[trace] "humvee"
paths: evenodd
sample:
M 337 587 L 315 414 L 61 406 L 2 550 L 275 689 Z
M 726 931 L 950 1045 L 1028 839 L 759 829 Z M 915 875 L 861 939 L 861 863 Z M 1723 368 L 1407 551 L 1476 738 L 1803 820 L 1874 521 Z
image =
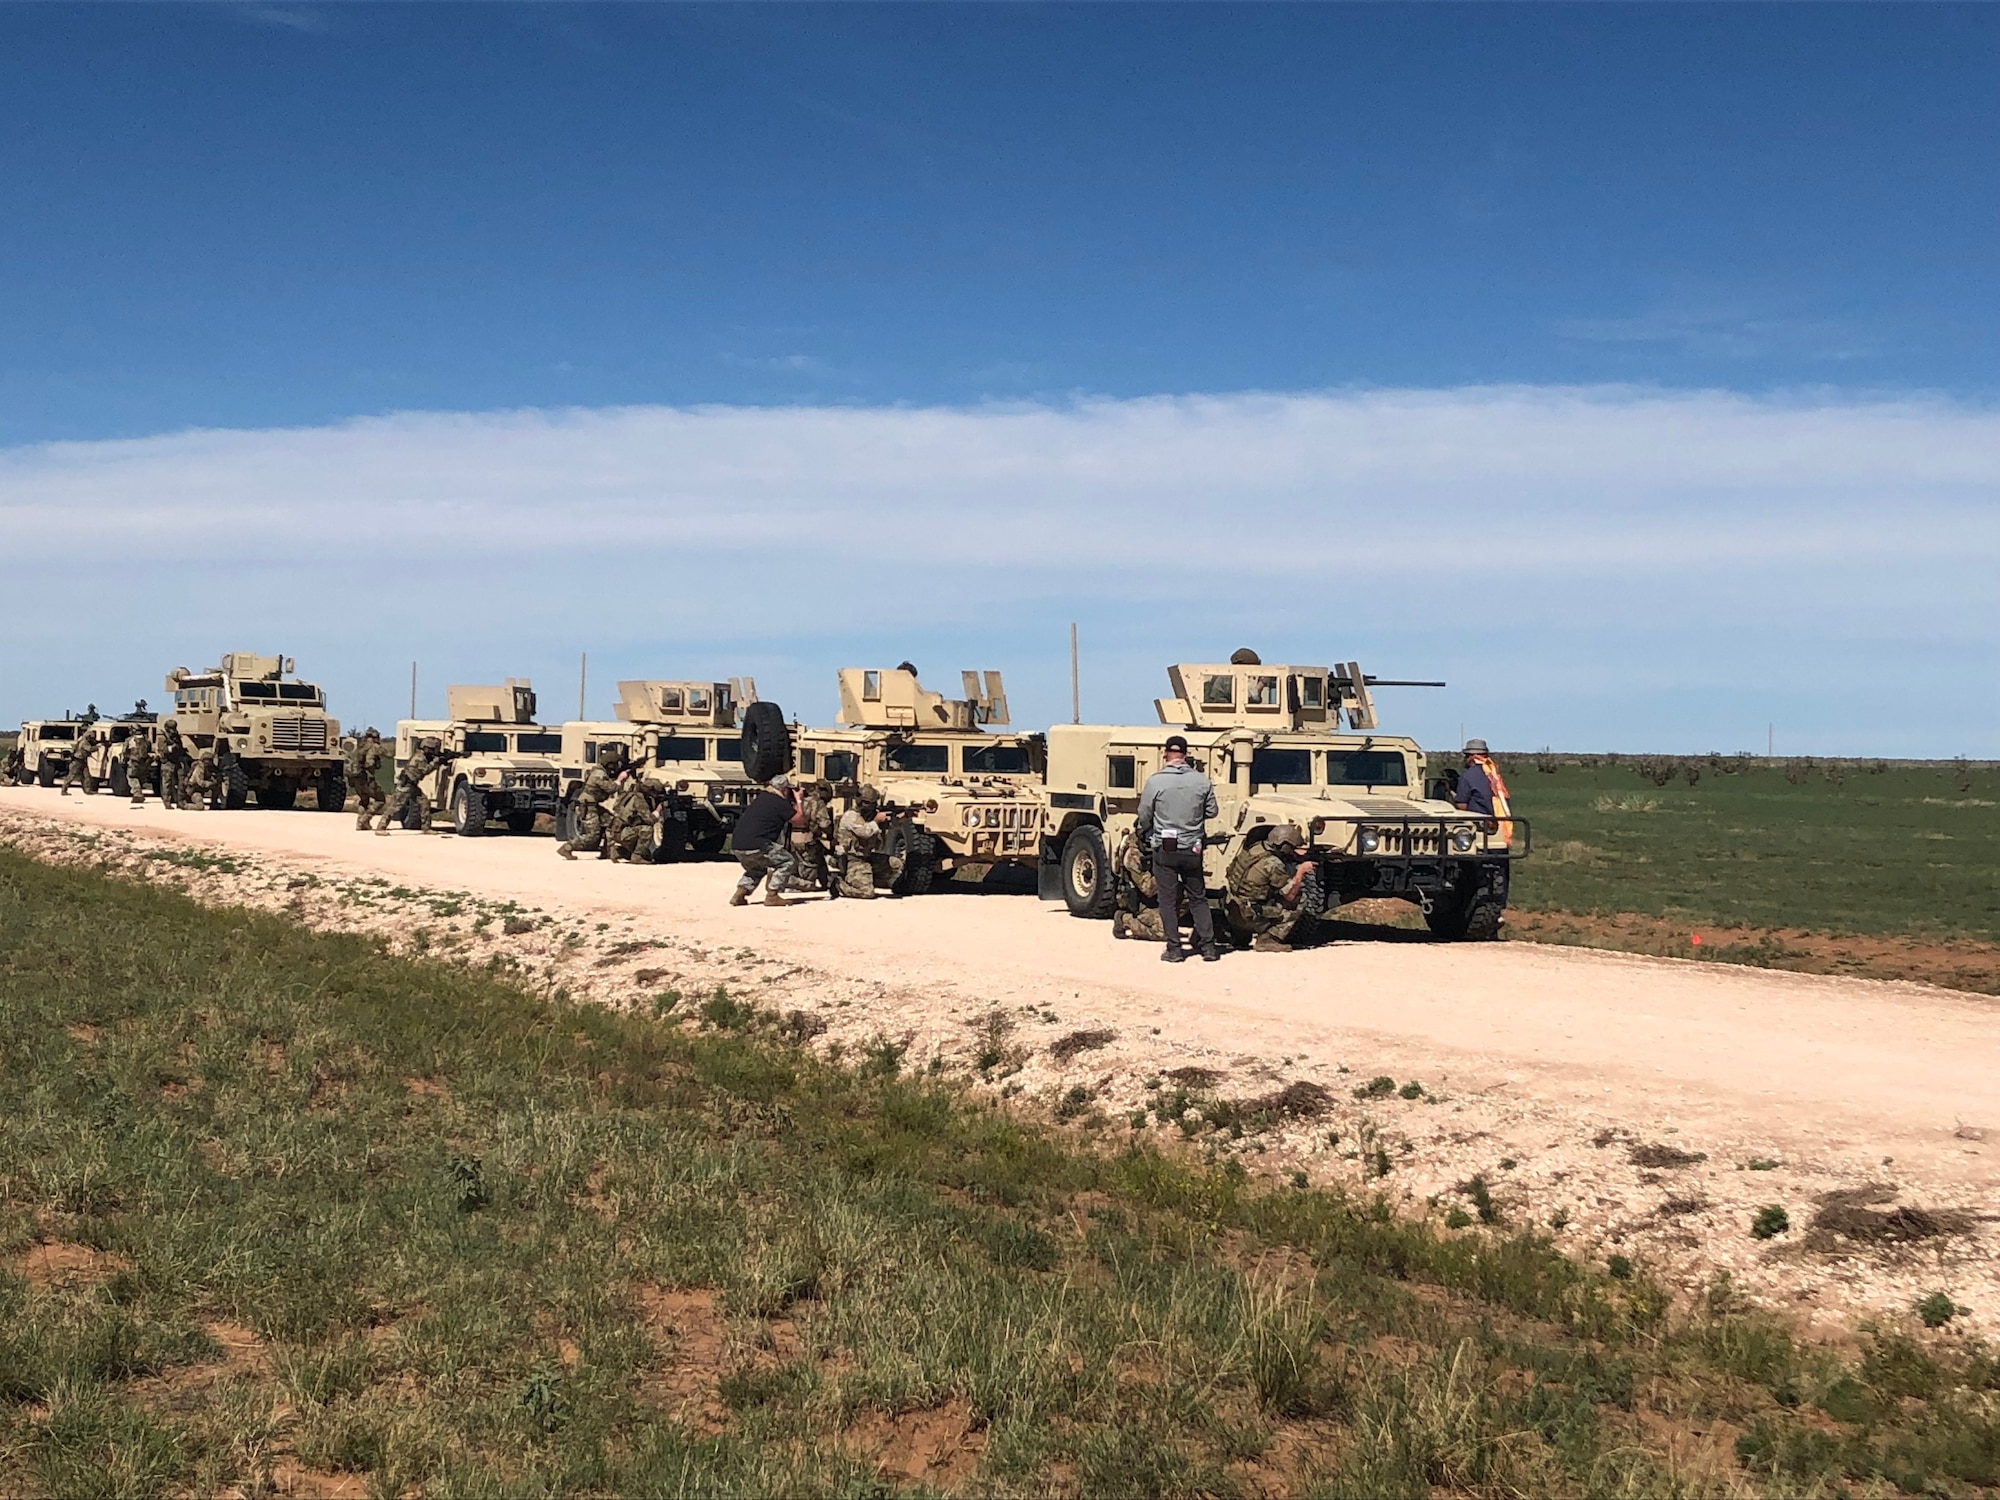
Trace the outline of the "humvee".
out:
M 1511 862 L 1528 853 L 1529 827 L 1521 818 L 1499 821 L 1458 812 L 1447 799 L 1442 781 L 1425 784 L 1426 757 L 1413 739 L 1379 735 L 1370 687 L 1383 685 L 1351 662 L 1334 668 L 1239 662 L 1170 666 L 1171 697 L 1155 700 L 1159 724 L 1137 727 L 1058 725 L 1049 732 L 1047 784 L 1051 826 L 1042 842 L 1038 886 L 1043 899 L 1062 899 L 1077 917 L 1108 918 L 1117 900 L 1112 854 L 1134 825 L 1141 787 L 1161 764 L 1166 738 L 1179 732 L 1188 740 L 1190 760 L 1213 782 L 1220 810 L 1205 844 L 1204 865 L 1210 894 L 1220 895 L 1232 857 L 1282 823 L 1294 824 L 1311 844 L 1305 855 L 1318 863 L 1327 905 L 1384 895 L 1417 903 L 1433 933 L 1455 940 L 1496 937 L 1507 900 Z
M 66 778 L 71 757 L 94 720 L 66 716 L 63 720 L 32 720 L 22 722 L 19 741 L 24 757 L 22 776 L 34 779 L 41 787 L 53 787 Z
M 260 808 L 291 808 L 302 786 L 313 786 L 319 811 L 342 811 L 347 794 L 338 723 L 326 714 L 321 688 L 290 676 L 295 667 L 291 658 L 232 651 L 222 655 L 220 665 L 196 674 L 179 667 L 167 675 L 166 687 L 174 696 L 174 718 L 190 750 L 211 744 L 217 752 L 224 807 L 243 808 L 253 791 Z
M 556 813 L 560 782 L 557 762 L 563 745 L 561 729 L 536 723 L 536 695 L 528 679 L 510 679 L 498 686 L 451 685 L 447 689 L 447 720 L 399 720 L 393 754 L 399 767 L 411 758 L 420 739 L 436 736 L 450 756 L 424 789 L 433 813 L 447 814 L 456 834 L 480 837 L 496 819 L 512 834 L 532 834 L 538 813 Z M 403 816 L 414 822 L 413 808 Z
M 1041 788 L 1046 743 L 1040 734 L 995 734 L 985 726 L 1009 723 L 1001 673 L 961 672 L 964 698 L 952 700 L 922 687 L 913 668 L 891 669 L 840 668 L 838 728 L 801 730 L 796 737 L 795 762 L 799 776 L 830 782 L 844 811 L 866 785 L 876 788 L 893 819 L 885 831 L 885 850 L 903 861 L 895 888 L 901 895 L 927 892 L 941 875 L 961 866 L 1007 864 L 1035 868 L 1047 826 L 1047 806 Z
M 79 738 L 86 758 L 83 780 L 84 791 L 93 794 L 107 787 L 114 796 L 130 796 L 130 788 L 124 758 L 125 742 L 135 732 L 152 738 L 156 733 L 158 715 L 147 712 L 142 707 L 115 720 L 101 718 L 89 726 Z M 148 789 L 157 793 L 159 789 L 159 771 L 157 764 L 150 776 Z
M 615 721 L 573 721 L 562 725 L 563 750 L 559 759 L 563 788 L 557 833 L 566 840 L 576 833 L 570 798 L 605 744 L 622 744 L 630 764 L 668 788 L 656 851 L 658 862 L 674 861 L 688 852 L 710 856 L 723 850 L 744 806 L 756 794 L 760 780 L 745 767 L 742 739 L 745 720 L 775 713 L 774 706 L 758 702 L 754 678 L 735 678 L 725 682 L 651 679 L 619 681 Z

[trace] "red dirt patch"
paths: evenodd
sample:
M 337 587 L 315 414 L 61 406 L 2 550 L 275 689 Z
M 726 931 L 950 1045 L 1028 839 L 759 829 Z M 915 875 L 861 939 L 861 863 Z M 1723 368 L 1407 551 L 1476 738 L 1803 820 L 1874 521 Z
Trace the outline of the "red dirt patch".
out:
M 950 1489 L 971 1475 L 984 1451 L 987 1437 L 983 1428 L 975 1429 L 968 1405 L 956 1398 L 940 1407 L 896 1414 L 869 1411 L 858 1416 L 841 1438 L 842 1446 L 855 1456 L 871 1463 L 885 1476 Z
M 15 1268 L 36 1290 L 46 1290 L 61 1286 L 86 1286 L 102 1283 L 130 1264 L 120 1255 L 68 1242 L 50 1242 L 33 1246 L 19 1257 Z
M 721 1295 L 713 1290 L 669 1291 L 647 1286 L 636 1291 L 644 1323 L 663 1347 L 664 1367 L 641 1379 L 640 1397 L 698 1422 L 708 1432 L 720 1431 L 728 1425 L 731 1416 L 717 1395 L 717 1386 L 733 1366 L 729 1356 L 726 1319 L 720 1308 Z
M 306 1468 L 289 1456 L 283 1456 L 274 1463 L 272 1471 L 272 1487 L 277 1495 L 305 1500 L 364 1500 L 368 1493 L 367 1475 L 355 1473 L 330 1473 Z

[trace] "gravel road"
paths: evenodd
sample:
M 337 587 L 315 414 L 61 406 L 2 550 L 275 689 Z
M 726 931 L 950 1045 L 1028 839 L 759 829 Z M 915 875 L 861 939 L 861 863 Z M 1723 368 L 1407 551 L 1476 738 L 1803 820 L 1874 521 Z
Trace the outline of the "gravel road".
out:
M 1971 1308 L 1969 1326 L 2000 1328 L 2000 1084 L 2000 1000 L 1917 986 L 1512 943 L 1345 942 L 1304 952 L 1175 965 L 1029 896 L 956 894 L 870 903 L 809 901 L 787 910 L 727 907 L 733 863 L 637 868 L 555 858 L 550 839 L 357 834 L 350 817 L 304 812 L 175 813 L 32 788 L 0 789 L 0 837 L 54 858 L 85 829 L 131 831 L 96 845 L 99 854 L 197 842 L 236 853 L 247 872 L 197 894 L 302 908 L 300 876 L 331 892 L 369 881 L 510 901 L 543 914 L 547 929 L 516 944 L 614 1004 L 673 983 L 693 995 L 716 983 L 825 1018 L 821 1046 L 887 1036 L 909 1043 L 908 1059 L 963 1073 L 1001 1037 L 1009 1059 L 991 1081 L 1032 1103 L 1080 1089 L 1118 1132 L 1173 1068 L 1206 1069 L 1213 1098 L 1262 1098 L 1300 1080 L 1327 1090 L 1329 1105 L 1236 1142 L 1193 1124 L 1191 1148 L 1242 1154 L 1247 1164 L 1390 1193 L 1413 1211 L 1449 1212 L 1479 1174 L 1508 1224 L 1548 1228 L 1580 1255 L 1626 1254 L 1688 1288 L 1726 1270 L 1748 1295 L 1842 1323 L 1855 1311 L 1905 1314 L 1917 1296 L 1941 1288 Z M 388 925 L 379 905 L 327 902 L 309 915 L 325 925 Z M 1784 1205 L 1794 1230 L 1762 1242 L 1747 1232 L 1757 1208 Z M 1422 1097 L 1355 1097 L 1377 1075 L 1422 1083 Z M 1116 1035 L 1051 1055 L 1052 1043 L 1092 1030 Z M 545 941 L 556 930 L 578 935 L 565 950 Z M 469 953 L 499 938 L 467 931 Z

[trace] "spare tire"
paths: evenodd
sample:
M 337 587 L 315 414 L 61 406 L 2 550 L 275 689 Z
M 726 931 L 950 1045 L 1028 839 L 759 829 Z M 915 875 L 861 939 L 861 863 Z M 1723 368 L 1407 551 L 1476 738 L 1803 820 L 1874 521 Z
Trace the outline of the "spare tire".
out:
M 789 770 L 792 763 L 792 749 L 789 730 L 780 707 L 773 702 L 760 701 L 746 705 L 741 736 L 741 755 L 745 774 L 758 783 L 764 783 Z

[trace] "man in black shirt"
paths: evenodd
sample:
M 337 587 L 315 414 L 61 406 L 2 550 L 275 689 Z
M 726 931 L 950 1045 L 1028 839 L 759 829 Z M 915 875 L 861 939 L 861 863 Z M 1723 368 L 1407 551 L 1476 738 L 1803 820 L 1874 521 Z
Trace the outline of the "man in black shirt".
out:
M 790 847 L 790 829 L 797 810 L 788 776 L 778 775 L 742 811 L 732 835 L 732 849 L 744 870 L 729 901 L 732 906 L 745 906 L 759 883 L 769 877 L 764 905 L 782 907 L 794 904 L 781 893 L 792 885 L 797 863 Z

